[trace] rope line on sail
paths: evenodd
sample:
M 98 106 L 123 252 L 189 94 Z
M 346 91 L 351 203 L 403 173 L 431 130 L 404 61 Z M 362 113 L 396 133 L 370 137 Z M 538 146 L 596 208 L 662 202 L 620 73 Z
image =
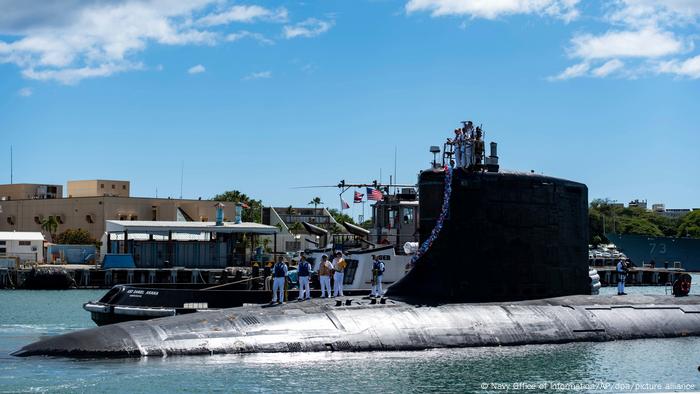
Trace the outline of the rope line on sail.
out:
M 445 166 L 445 181 L 442 206 L 440 214 L 436 223 L 429 236 L 421 245 L 411 260 L 411 266 L 427 252 L 441 231 L 445 220 L 449 212 L 449 204 L 452 188 L 452 180 L 453 170 L 451 167 Z

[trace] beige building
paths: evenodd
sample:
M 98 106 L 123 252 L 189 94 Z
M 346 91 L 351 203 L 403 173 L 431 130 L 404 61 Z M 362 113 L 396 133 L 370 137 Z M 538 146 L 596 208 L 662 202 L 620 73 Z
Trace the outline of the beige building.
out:
M 61 198 L 62 186 L 53 186 L 57 189 L 47 189 L 46 197 L 40 198 L 41 194 L 32 194 L 34 190 L 44 191 L 27 185 L 0 185 L 0 192 L 4 191 L 10 197 L 0 201 L 0 231 L 42 231 L 41 223 L 50 216 L 54 216 L 58 223 L 57 233 L 70 229 L 85 228 L 95 239 L 100 240 L 105 232 L 105 220 L 212 221 L 216 218 L 215 200 L 187 200 L 163 198 L 151 198 L 129 197 L 129 181 L 120 181 L 96 180 L 92 181 L 68 181 L 69 198 Z M 235 203 L 225 203 L 224 213 L 226 221 L 234 221 Z M 48 241 L 50 236 L 44 232 Z M 31 185 L 35 186 L 50 186 L 52 185 Z
M 29 199 L 33 200 L 40 199 L 53 199 L 62 198 L 63 187 L 60 185 L 36 184 L 7 184 L 5 185 L 0 185 L 0 201 L 13 200 L 22 200 Z
M 130 181 L 110 180 L 79 180 L 77 181 L 67 181 L 68 197 L 87 197 L 104 196 L 129 197 L 130 193 Z

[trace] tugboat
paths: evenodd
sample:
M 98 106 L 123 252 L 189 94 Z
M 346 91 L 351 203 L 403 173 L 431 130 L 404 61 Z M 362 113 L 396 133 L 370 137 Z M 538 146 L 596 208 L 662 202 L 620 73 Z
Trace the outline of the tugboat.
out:
M 700 336 L 700 296 L 592 296 L 587 258 L 588 224 L 587 187 L 581 183 L 536 174 L 499 171 L 494 144 L 487 161 L 483 156 L 483 147 L 478 138 L 470 141 L 473 155 L 466 164 L 460 159 L 455 167 L 435 165 L 419 174 L 420 208 L 420 247 L 413 257 L 411 271 L 390 287 L 382 299 L 315 300 L 271 306 L 255 305 L 226 309 L 204 315 L 194 314 L 110 325 L 47 338 L 23 347 L 13 356 L 124 357 L 269 352 L 414 350 L 434 348 L 539 344 L 689 336 Z M 684 293 L 691 288 L 688 283 L 681 286 Z
M 246 279 L 239 274 L 232 283 L 212 284 L 178 284 L 174 283 L 148 284 L 119 284 L 112 287 L 101 299 L 84 303 L 83 309 L 90 312 L 92 320 L 99 326 L 133 320 L 141 320 L 199 312 L 210 312 L 243 305 L 268 303 L 272 292 L 263 288 L 264 276 L 253 270 Z M 348 265 L 345 270 L 344 281 L 344 295 L 349 296 L 366 296 L 370 294 L 372 275 L 372 255 L 383 261 L 386 268 L 382 282 L 386 287 L 403 277 L 410 267 L 411 251 L 387 241 L 387 234 L 391 234 L 391 226 L 375 218 L 387 216 L 404 204 L 417 207 L 416 194 L 407 192 L 403 194 L 387 195 L 373 206 L 375 221 L 378 225 L 372 230 L 383 236 L 374 238 L 379 244 L 370 241 L 370 231 L 349 223 L 341 223 L 348 233 L 330 236 L 328 231 L 307 222 L 301 223 L 310 234 L 319 235 L 323 247 L 305 251 L 314 271 L 318 271 L 322 254 L 331 256 L 341 250 Z M 397 242 L 417 241 L 417 221 L 403 224 L 403 236 L 395 237 Z M 312 287 L 311 295 L 316 298 L 320 293 L 317 275 L 312 273 L 311 281 Z M 388 191 L 389 185 L 370 184 Z M 342 182 L 338 187 L 364 186 L 368 185 L 349 185 Z

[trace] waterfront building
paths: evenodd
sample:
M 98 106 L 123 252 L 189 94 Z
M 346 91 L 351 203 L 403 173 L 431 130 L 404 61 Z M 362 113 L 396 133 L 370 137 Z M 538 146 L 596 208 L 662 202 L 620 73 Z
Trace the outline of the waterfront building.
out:
M 131 220 L 205 222 L 215 219 L 216 212 L 215 201 L 203 200 L 138 197 L 130 197 L 129 181 L 91 180 L 93 181 L 68 181 L 68 198 L 62 198 L 62 187 L 58 185 L 34 185 L 24 184 L 0 185 L 0 196 L 6 196 L 0 202 L 0 231 L 42 231 L 42 223 L 52 215 L 58 224 L 57 234 L 67 229 L 76 229 L 81 228 L 89 232 L 93 238 L 100 240 L 105 234 L 105 220 Z M 227 204 L 224 210 L 224 220 L 229 221 L 234 219 L 235 204 Z M 46 239 L 50 239 L 50 234 L 44 232 Z
M 0 258 L 15 258 L 22 262 L 43 262 L 43 250 L 44 238 L 41 232 L 26 232 L 0 231 Z
M 203 222 L 106 220 L 106 240 L 101 248 L 107 262 L 111 255 L 131 255 L 134 268 L 167 268 L 178 267 L 208 269 L 247 265 L 255 256 L 255 250 L 261 243 L 260 236 L 270 236 L 275 239 L 279 230 L 276 226 L 270 226 L 257 223 L 235 222 L 225 222 L 219 223 L 211 221 Z

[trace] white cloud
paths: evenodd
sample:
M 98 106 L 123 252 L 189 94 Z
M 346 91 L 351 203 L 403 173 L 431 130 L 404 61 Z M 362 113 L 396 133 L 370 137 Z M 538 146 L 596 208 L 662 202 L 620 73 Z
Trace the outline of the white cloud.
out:
M 575 64 L 567 68 L 559 74 L 555 76 L 547 78 L 551 81 L 564 80 L 582 76 L 586 74 L 590 68 L 589 64 L 584 62 L 584 63 Z
M 610 0 L 604 7 L 603 20 L 616 27 L 605 33 L 596 35 L 590 34 L 577 34 L 571 40 L 571 45 L 568 51 L 569 56 L 579 61 L 589 62 L 595 68 L 590 75 L 596 77 L 605 77 L 614 73 L 631 78 L 635 78 L 652 73 L 668 73 L 695 78 L 694 58 L 683 60 L 677 57 L 694 49 L 694 40 L 698 37 L 681 28 L 690 25 L 695 25 L 700 15 L 700 0 Z M 624 64 L 619 58 L 627 59 Z
M 190 74 L 197 74 L 202 73 L 206 71 L 206 69 L 203 65 L 199 64 L 198 64 L 189 68 L 187 72 Z
M 536 14 L 552 16 L 568 21 L 575 19 L 578 15 L 577 4 L 580 0 L 409 0 L 405 7 L 407 13 L 420 12 L 430 12 L 433 17 L 446 16 L 469 16 L 475 18 L 493 19 L 503 16 L 517 14 Z
M 243 78 L 243 80 L 267 79 L 272 77 L 272 72 L 270 71 L 261 71 L 259 72 L 255 72 L 248 75 Z
M 225 40 L 231 42 L 236 41 L 247 38 L 250 38 L 262 44 L 271 45 L 275 43 L 274 41 L 268 38 L 262 34 L 243 30 L 226 35 Z
M 573 38 L 571 53 L 574 57 L 586 59 L 606 59 L 616 57 L 631 57 L 654 58 L 679 53 L 687 48 L 683 42 L 675 37 L 673 33 L 651 29 L 645 29 L 640 31 L 610 31 L 598 36 L 587 34 L 578 35 Z
M 691 23 L 700 16 L 700 1 L 694 0 L 617 0 L 612 3 L 611 11 L 606 16 L 610 22 L 621 24 L 637 28 L 682 25 Z
M 332 21 L 325 21 L 312 18 L 310 18 L 295 25 L 291 25 L 284 26 L 283 33 L 284 37 L 288 39 L 299 37 L 306 37 L 308 38 L 317 36 L 328 31 L 333 26 L 334 22 Z
M 0 0 L 0 64 L 9 63 L 18 66 L 25 78 L 64 83 L 76 83 L 85 78 L 103 77 L 130 70 L 146 68 L 135 58 L 151 45 L 214 45 L 247 37 L 265 44 L 272 44 L 271 40 L 259 33 L 243 32 L 234 33 L 226 30 L 230 23 L 283 22 L 288 21 L 288 10 L 282 7 L 274 9 L 256 5 L 227 5 L 235 0 L 54 0 L 38 6 L 33 1 L 19 0 Z M 296 31 L 296 36 L 311 36 L 321 34 L 331 26 L 328 22 L 304 25 L 303 21 L 297 26 L 308 31 Z
M 696 79 L 700 78 L 700 55 L 681 61 L 677 60 L 673 60 L 661 63 L 657 68 L 658 73 L 668 73 L 688 77 L 692 79 Z
M 592 75 L 600 78 L 605 77 L 616 71 L 620 70 L 624 66 L 623 62 L 617 59 L 612 59 L 601 66 L 597 68 L 592 71 Z
M 19 95 L 23 97 L 28 97 L 32 95 L 33 94 L 33 90 L 32 89 L 28 87 L 23 87 L 25 88 L 21 88 L 18 92 Z
M 226 24 L 233 22 L 244 22 L 249 23 L 258 20 L 281 22 L 287 21 L 288 17 L 288 12 L 284 7 L 273 10 L 255 5 L 236 5 L 224 12 L 208 15 L 198 20 L 198 24 L 206 26 L 212 26 Z
M 29 79 L 44 81 L 54 80 L 69 85 L 74 84 L 83 79 L 109 76 L 122 71 L 139 69 L 144 68 L 142 64 L 123 63 L 115 64 L 107 63 L 94 67 L 88 66 L 77 68 L 45 69 L 41 69 L 37 70 L 33 68 L 29 68 L 22 71 L 23 76 Z

